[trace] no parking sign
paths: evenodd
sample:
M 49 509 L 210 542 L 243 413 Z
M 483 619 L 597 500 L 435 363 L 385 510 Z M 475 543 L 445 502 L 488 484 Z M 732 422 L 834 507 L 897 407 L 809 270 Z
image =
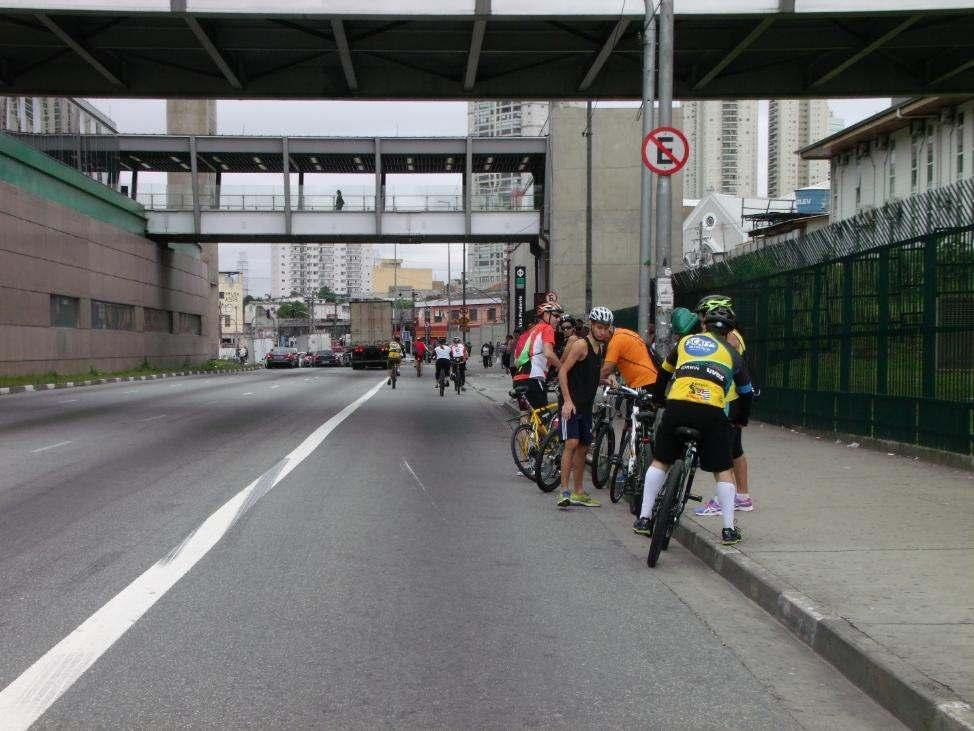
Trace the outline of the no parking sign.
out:
M 689 158 L 690 147 L 686 137 L 680 130 L 669 126 L 660 126 L 648 133 L 642 142 L 642 159 L 645 166 L 651 171 L 657 174 L 666 176 L 674 174 L 684 167 Z

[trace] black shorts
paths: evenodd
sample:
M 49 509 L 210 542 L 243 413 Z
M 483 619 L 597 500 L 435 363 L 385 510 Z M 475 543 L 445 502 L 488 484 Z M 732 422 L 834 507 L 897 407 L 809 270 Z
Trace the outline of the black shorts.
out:
M 742 428 L 738 426 L 733 426 L 733 440 L 732 457 L 736 460 L 744 455 L 742 444 Z
M 533 409 L 541 408 L 548 405 L 548 398 L 544 380 L 537 378 L 529 378 L 524 382 L 527 389 L 525 396 Z
M 562 439 L 566 441 L 573 439 L 577 439 L 584 446 L 591 445 L 593 436 L 592 434 L 593 416 L 592 412 L 584 413 L 580 413 L 576 412 L 570 419 L 562 419 L 561 423 L 562 435 Z
M 701 432 L 701 439 L 698 445 L 700 468 L 708 472 L 718 472 L 731 469 L 733 464 L 732 451 L 733 440 L 732 425 L 722 410 L 711 406 L 678 401 L 668 401 L 657 431 L 653 452 L 654 458 L 667 464 L 671 464 L 683 456 L 684 444 L 675 434 L 677 427 L 691 427 Z

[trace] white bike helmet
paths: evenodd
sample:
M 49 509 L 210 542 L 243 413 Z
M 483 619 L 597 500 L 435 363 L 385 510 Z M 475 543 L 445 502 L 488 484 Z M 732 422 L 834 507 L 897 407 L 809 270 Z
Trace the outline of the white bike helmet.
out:
M 596 306 L 591 311 L 589 315 L 589 319 L 591 322 L 603 324 L 611 326 L 614 322 L 614 316 L 611 310 L 602 306 Z

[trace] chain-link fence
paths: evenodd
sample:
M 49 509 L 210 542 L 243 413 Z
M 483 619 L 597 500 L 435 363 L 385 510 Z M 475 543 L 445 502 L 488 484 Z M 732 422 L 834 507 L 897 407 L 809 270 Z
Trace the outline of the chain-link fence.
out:
M 974 224 L 974 215 L 964 213 L 965 225 L 956 225 L 956 211 L 972 204 L 974 181 L 964 181 L 949 208 L 951 216 L 928 208 L 946 198 L 939 190 L 877 211 L 875 227 L 862 231 L 845 222 L 792 242 L 747 253 L 728 262 L 676 276 L 679 303 L 692 308 L 700 296 L 715 291 L 732 296 L 747 344 L 747 360 L 762 394 L 755 404 L 755 416 L 767 421 L 907 442 L 967 454 L 974 454 Z M 892 240 L 890 224 L 909 230 L 922 226 L 923 234 Z

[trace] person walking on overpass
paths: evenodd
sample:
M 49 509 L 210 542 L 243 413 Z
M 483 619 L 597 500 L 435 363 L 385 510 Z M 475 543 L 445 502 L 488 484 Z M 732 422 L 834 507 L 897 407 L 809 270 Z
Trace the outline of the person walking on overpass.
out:
M 561 495 L 557 502 L 558 507 L 565 508 L 572 506 L 597 507 L 601 504 L 586 493 L 583 487 L 586 453 L 592 441 L 593 407 L 600 380 L 600 365 L 603 342 L 609 339 L 612 314 L 606 307 L 595 307 L 589 315 L 590 331 L 583 337 L 576 337 L 573 330 L 572 340 L 566 345 L 558 375 L 563 401 L 561 427 L 564 444 L 561 467 Z
M 345 203 L 340 188 L 336 193 L 334 204 L 334 209 L 337 211 L 342 211 Z

